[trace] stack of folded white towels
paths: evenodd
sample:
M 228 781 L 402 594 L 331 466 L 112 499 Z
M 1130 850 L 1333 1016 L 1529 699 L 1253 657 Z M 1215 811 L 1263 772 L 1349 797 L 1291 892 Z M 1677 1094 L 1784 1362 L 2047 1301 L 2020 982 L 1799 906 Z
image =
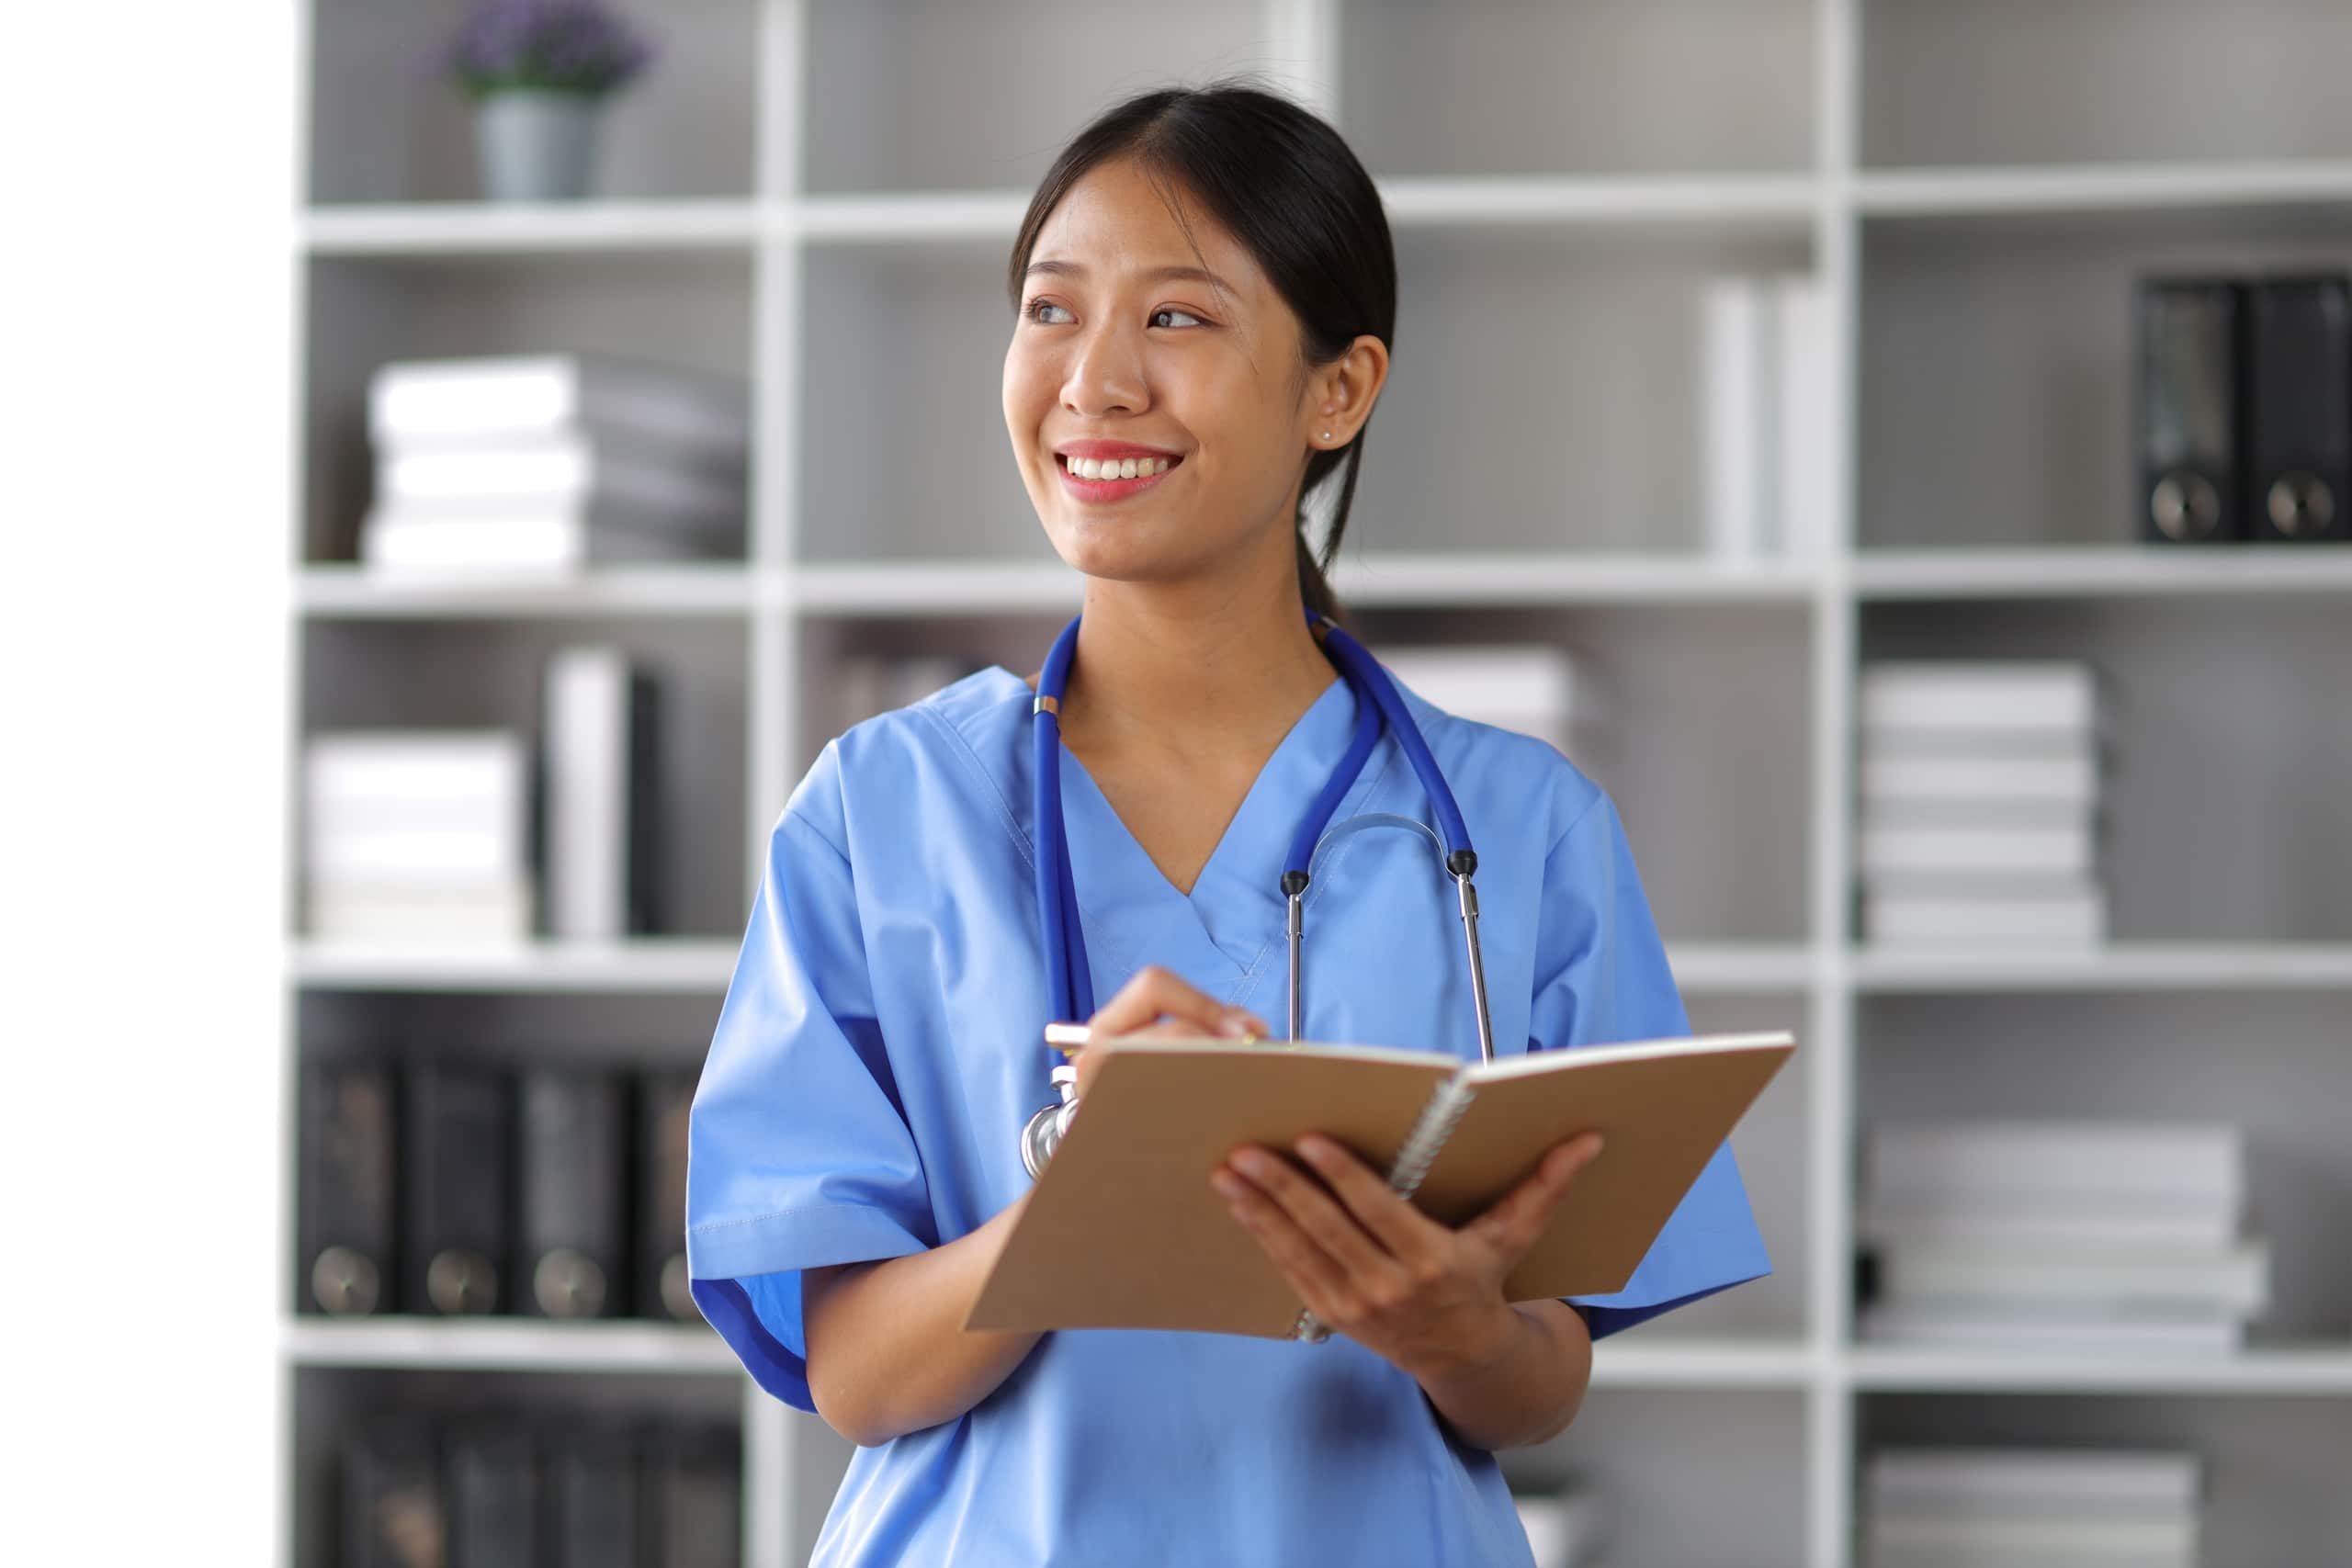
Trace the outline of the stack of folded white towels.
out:
M 741 382 L 712 374 L 613 355 L 575 354 L 410 361 L 383 365 L 370 380 L 368 420 L 376 459 L 375 501 L 360 529 L 360 558 L 372 569 L 390 571 L 562 573 L 603 563 L 742 555 L 749 401 Z
M 2109 933 L 2106 889 L 2098 873 L 2098 822 L 2100 807 L 2099 700 L 2094 671 L 2080 661 L 1888 661 L 1867 664 L 1860 676 L 1859 769 L 1861 922 L 1865 941 L 1893 944 L 2098 943 Z

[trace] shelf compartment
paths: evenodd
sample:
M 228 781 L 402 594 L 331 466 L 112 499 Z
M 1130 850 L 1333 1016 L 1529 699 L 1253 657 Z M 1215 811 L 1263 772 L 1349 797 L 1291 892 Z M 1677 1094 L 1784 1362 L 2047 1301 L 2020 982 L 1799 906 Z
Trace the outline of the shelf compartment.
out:
M 703 618 L 616 622 L 435 620 L 310 621 L 301 628 L 301 732 L 422 728 L 514 729 L 537 744 L 546 662 L 555 650 L 579 643 L 621 647 L 661 679 L 658 808 L 666 843 L 654 892 L 665 935 L 740 939 L 748 901 L 746 681 L 750 641 L 745 626 Z M 666 960 L 642 959 L 634 973 L 624 967 L 635 953 L 675 953 L 674 946 L 626 943 L 581 949 L 541 941 L 438 954 L 422 948 L 411 959 L 421 976 L 472 971 L 484 980 L 577 984 L 600 976 L 644 977 Z M 396 951 L 371 949 L 343 962 L 316 953 L 311 972 L 379 973 Z M 292 810 L 303 819 L 299 759 Z
M 1342 130 L 1375 175 L 1726 173 L 1810 169 L 1816 77 L 1815 6 L 1795 0 L 1732 4 L 1705 0 L 1531 6 L 1493 0 L 1434 6 L 1400 0 L 1350 0 L 1339 26 L 1339 107 Z
M 1699 555 L 1702 536 L 1701 297 L 1716 275 L 1802 272 L 1810 266 L 1810 238 L 1801 225 L 1787 231 L 1641 231 L 1502 227 L 1399 233 L 1400 302 L 1391 371 L 1364 435 L 1363 468 L 1344 548 L 1373 552 L 1427 551 L 1437 539 L 1465 554 Z
M 2245 599 L 2116 598 L 1864 605 L 1859 625 L 1861 659 L 2082 659 L 2104 679 L 2099 865 L 2109 893 L 2111 936 L 2120 948 L 2143 942 L 2207 943 L 2342 942 L 2352 939 L 2352 835 L 2341 807 L 2352 786 L 2352 685 L 2343 681 L 2345 607 L 2327 597 Z M 2049 963 L 2077 965 L 2085 955 L 2075 950 Z
M 1878 1445 L 2112 1449 L 2195 1452 L 2202 1462 L 2199 1562 L 2206 1568 L 2267 1568 L 2272 1564 L 2335 1560 L 2352 1537 L 2352 1495 L 2344 1485 L 2344 1455 L 2352 1450 L 2352 1403 L 2211 1396 L 2157 1382 L 2143 1392 L 2121 1386 L 2082 1389 L 2082 1393 L 2109 1392 L 2114 1397 L 2072 1398 L 1949 1393 L 1872 1393 L 1858 1402 L 1855 1418 L 1858 1464 Z
M 469 6 L 463 0 L 387 6 L 373 0 L 323 0 L 312 8 L 309 90 L 310 200 L 323 203 L 450 202 L 480 197 L 471 104 L 441 64 Z M 599 130 L 595 194 L 624 198 L 745 196 L 752 190 L 758 114 L 761 6 L 752 0 L 681 0 L 633 17 L 658 51 L 646 73 L 608 101 Z
M 1601 1384 L 1599 1376 L 1569 1430 L 1546 1443 L 1500 1452 L 1502 1472 L 1514 1487 L 1542 1490 L 1570 1481 L 1597 1495 L 1609 1533 L 1609 1562 L 1635 1563 L 1740 1563 L 1745 1568 L 1792 1568 L 1805 1561 L 1806 1396 L 1800 1391 L 1749 1387 L 1624 1387 Z M 1605 1364 L 1612 1350 L 1608 1341 L 1596 1349 L 1596 1367 Z
M 666 254 L 584 250 L 540 254 L 479 254 L 457 256 L 321 256 L 309 262 L 305 292 L 307 359 L 303 409 L 302 559 L 309 564 L 356 561 L 360 522 L 374 494 L 375 461 L 367 424 L 368 378 L 384 363 L 401 359 L 601 351 L 742 378 L 750 396 L 753 267 L 751 255 L 697 251 Z
M 982 7 L 944 0 L 830 1 L 807 6 L 803 188 L 814 192 L 1028 188 L 1035 185 L 1063 144 L 1094 116 L 1126 96 L 1173 82 L 1196 83 L 1227 70 L 1269 66 L 1263 5 L 1255 0 L 1215 0 L 1177 12 L 1141 1 L 1023 0 Z
M 1860 150 L 1866 165 L 1989 164 L 2290 158 L 2336 153 L 2352 141 L 2352 117 L 2334 63 L 2352 49 L 2352 14 L 2291 0 L 2254 0 L 2228 6 L 2132 4 L 2131 0 L 1985 0 L 1960 6 L 1933 0 L 1859 0 Z
M 2342 268 L 2352 251 L 2352 207 L 2341 205 L 2282 213 L 2256 210 L 1947 220 L 1873 218 L 1863 224 L 1860 306 L 1857 529 L 1863 551 L 1974 547 L 2139 546 L 2134 407 L 2133 284 L 2143 276 Z M 2232 546 L 2190 552 L 2230 571 Z M 2326 546 L 2312 546 L 2315 562 L 2331 557 Z
M 2030 1121 L 2091 1119 L 2232 1123 L 2245 1129 L 2249 1222 L 2243 1232 L 2270 1244 L 2270 1309 L 2251 1323 L 2240 1369 L 2290 1383 L 2307 1372 L 2352 1393 L 2352 1261 L 2340 1244 L 2352 1221 L 2352 1144 L 2343 1136 L 2341 1107 L 2352 1102 L 2352 1032 L 2340 993 L 2320 991 L 2216 992 L 2197 994 L 1921 995 L 1866 998 L 1857 1013 L 1857 1137 L 1875 1121 L 1983 1118 Z M 1927 1366 L 2096 1366 L 2096 1358 L 1915 1352 L 1908 1357 Z M 2270 1345 L 2335 1347 L 2333 1353 L 2278 1359 Z M 2195 1377 L 2201 1363 L 2180 1357 L 2181 1377 Z

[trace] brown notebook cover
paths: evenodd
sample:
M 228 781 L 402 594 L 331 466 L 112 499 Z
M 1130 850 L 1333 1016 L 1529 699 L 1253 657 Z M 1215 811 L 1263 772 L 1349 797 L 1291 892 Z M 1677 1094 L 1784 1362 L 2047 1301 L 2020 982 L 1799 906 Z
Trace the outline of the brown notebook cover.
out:
M 1206 1181 L 1210 1171 L 1234 1145 L 1251 1141 L 1283 1151 L 1309 1130 L 1328 1133 L 1405 1190 L 1434 1218 L 1458 1224 L 1500 1199 L 1556 1144 L 1589 1129 L 1603 1133 L 1604 1152 L 1577 1177 L 1550 1224 L 1506 1284 L 1514 1302 L 1621 1290 L 1716 1147 L 1796 1047 L 1792 1035 L 1781 1031 L 1574 1047 L 1465 1066 L 1453 1056 L 1383 1048 L 1157 1040 L 1112 1043 L 1072 1124 L 1039 1180 L 965 1325 L 974 1330 L 1031 1330 L 1092 1326 L 1179 1329 L 1289 1337 L 1304 1305 Z

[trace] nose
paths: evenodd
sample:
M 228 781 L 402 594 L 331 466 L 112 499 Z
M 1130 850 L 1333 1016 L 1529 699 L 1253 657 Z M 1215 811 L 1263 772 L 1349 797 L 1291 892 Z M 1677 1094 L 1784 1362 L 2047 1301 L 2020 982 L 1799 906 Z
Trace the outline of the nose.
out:
M 1142 352 L 1141 334 L 1115 320 L 1103 320 L 1083 328 L 1072 346 L 1060 397 L 1067 410 L 1076 415 L 1093 419 L 1114 412 L 1136 413 L 1149 406 L 1148 380 Z

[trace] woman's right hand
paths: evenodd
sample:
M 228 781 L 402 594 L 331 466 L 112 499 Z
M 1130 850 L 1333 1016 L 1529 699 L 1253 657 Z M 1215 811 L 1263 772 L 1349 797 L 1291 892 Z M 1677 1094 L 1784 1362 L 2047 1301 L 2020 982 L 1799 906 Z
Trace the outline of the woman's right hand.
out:
M 1222 1003 L 1161 966 L 1147 964 L 1086 1021 L 1091 1037 L 1097 1041 L 1113 1038 L 1192 1038 L 1207 1035 L 1236 1039 L 1264 1038 L 1271 1032 L 1265 1022 L 1249 1010 Z M 1102 1055 L 1089 1046 L 1072 1056 L 1082 1098 L 1102 1061 Z

